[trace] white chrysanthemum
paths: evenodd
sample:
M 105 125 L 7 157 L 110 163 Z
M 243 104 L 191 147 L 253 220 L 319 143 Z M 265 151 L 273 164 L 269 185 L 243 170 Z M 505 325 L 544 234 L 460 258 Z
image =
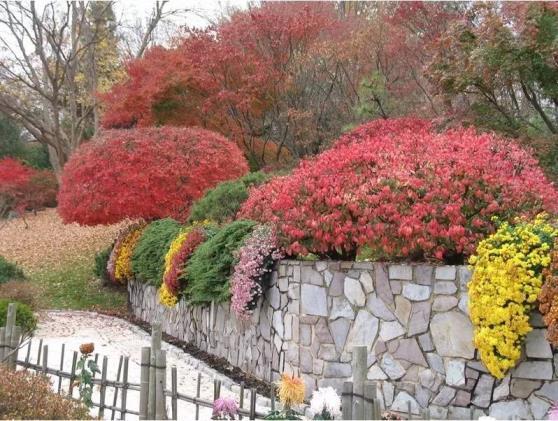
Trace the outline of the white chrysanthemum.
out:
M 325 410 L 330 416 L 333 419 L 341 416 L 341 401 L 335 390 L 331 387 L 327 387 L 321 388 L 313 392 L 312 397 L 310 404 L 310 408 L 311 412 L 315 415 L 320 415 Z

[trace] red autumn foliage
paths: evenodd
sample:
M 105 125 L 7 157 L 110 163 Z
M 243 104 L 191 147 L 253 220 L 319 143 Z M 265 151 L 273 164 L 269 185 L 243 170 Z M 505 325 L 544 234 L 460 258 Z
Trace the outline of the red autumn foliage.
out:
M 333 3 L 295 3 L 265 2 L 259 7 L 235 13 L 230 19 L 204 31 L 192 30 L 171 49 L 158 47 L 148 51 L 142 59 L 130 62 L 127 67 L 128 79 L 100 97 L 107 106 L 102 122 L 105 128 L 126 128 L 170 124 L 178 126 L 196 125 L 217 131 L 234 140 L 246 152 L 248 159 L 267 164 L 318 151 L 321 143 L 337 137 L 342 127 L 351 120 L 355 86 L 350 72 L 358 72 L 362 66 L 352 64 L 350 55 L 346 54 L 350 42 L 350 19 L 339 20 Z M 339 62 L 345 63 L 343 70 Z
M 77 222 L 84 225 L 109 224 L 128 218 L 143 218 L 147 220 L 169 217 L 183 221 L 187 218 L 192 202 L 203 194 L 206 189 L 213 187 L 220 182 L 242 176 L 248 171 L 247 163 L 238 147 L 219 134 L 198 128 L 163 127 L 105 131 L 94 140 L 82 145 L 71 157 L 64 169 L 59 197 L 58 210 L 64 222 Z
M 478 241 L 494 229 L 492 216 L 507 219 L 518 214 L 533 214 L 543 209 L 552 212 L 558 212 L 558 192 L 546 178 L 530 154 L 511 142 L 491 134 L 476 134 L 473 130 L 459 129 L 438 134 L 431 131 L 428 122 L 406 119 L 401 120 L 374 122 L 362 126 L 340 139 L 334 147 L 311 160 L 303 161 L 291 175 L 279 178 L 253 190 L 239 213 L 241 217 L 275 223 L 282 242 L 290 254 L 314 252 L 320 255 L 352 257 L 365 245 L 376 258 L 395 259 L 401 258 L 414 259 L 434 258 L 457 262 L 473 252 Z
M 52 207 L 56 205 L 57 182 L 52 171 L 46 170 L 36 170 L 23 164 L 18 160 L 11 158 L 5 158 L 0 161 L 0 216 L 3 216 L 11 210 L 21 213 L 27 210 L 36 210 L 45 207 Z

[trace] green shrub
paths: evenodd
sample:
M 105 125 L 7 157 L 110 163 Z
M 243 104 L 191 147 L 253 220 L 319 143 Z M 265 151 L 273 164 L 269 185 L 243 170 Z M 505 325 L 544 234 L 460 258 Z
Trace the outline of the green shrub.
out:
M 132 270 L 136 279 L 143 282 L 147 282 L 157 287 L 161 285 L 164 271 L 164 258 L 172 241 L 180 231 L 181 225 L 173 219 L 167 218 L 153 222 L 145 228 L 134 250 L 132 257 Z
M 254 172 L 246 175 L 236 180 L 226 181 L 207 191 L 204 196 L 194 203 L 192 207 L 189 219 L 189 222 L 206 220 L 207 219 L 221 224 L 227 222 L 234 220 L 236 215 L 242 204 L 248 197 L 248 187 L 260 185 L 269 179 L 269 176 L 261 172 Z
M 256 224 L 255 222 L 246 220 L 237 220 L 223 227 L 214 235 L 197 248 L 187 263 L 185 273 L 187 279 L 186 294 L 190 302 L 198 304 L 213 301 L 223 301 L 229 298 L 229 277 L 236 261 L 235 251 L 240 248 Z
M 36 317 L 34 316 L 33 312 L 29 306 L 25 304 L 8 299 L 0 299 L 0 326 L 5 326 L 6 322 L 8 305 L 11 301 L 16 303 L 16 325 L 21 327 L 24 332 L 31 332 L 35 330 L 37 323 Z
M 109 282 L 109 278 L 107 270 L 107 265 L 113 246 L 111 246 L 95 254 L 94 263 L 94 272 L 95 276 L 105 282 Z
M 22 270 L 15 264 L 8 261 L 2 256 L 0 256 L 0 284 L 7 282 L 11 280 L 20 280 L 24 279 L 24 275 Z
M 52 389 L 49 377 L 23 370 L 11 370 L 0 364 L 0 419 L 45 419 L 49 420 L 62 419 L 91 419 L 88 408 L 82 404 L 62 395 L 55 393 Z

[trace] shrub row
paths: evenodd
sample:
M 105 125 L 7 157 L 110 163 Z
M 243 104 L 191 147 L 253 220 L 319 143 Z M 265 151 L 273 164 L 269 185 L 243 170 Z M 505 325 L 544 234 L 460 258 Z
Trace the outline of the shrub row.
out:
M 111 250 L 99 253 L 96 257 L 96 275 L 119 283 L 132 279 L 158 287 L 159 302 L 170 307 L 175 305 L 180 297 L 185 297 L 190 304 L 201 304 L 227 300 L 233 293 L 234 309 L 239 317 L 247 317 L 254 308 L 258 298 L 263 293 L 266 280 L 275 260 L 280 257 L 274 230 L 249 220 L 231 221 L 248 195 L 248 188 L 267 179 L 267 175 L 255 173 L 234 181 L 222 183 L 210 190 L 195 204 L 188 224 L 182 225 L 176 221 L 168 218 L 154 221 L 147 225 L 141 222 L 130 225 L 120 232 Z M 218 221 L 211 220 L 210 216 Z

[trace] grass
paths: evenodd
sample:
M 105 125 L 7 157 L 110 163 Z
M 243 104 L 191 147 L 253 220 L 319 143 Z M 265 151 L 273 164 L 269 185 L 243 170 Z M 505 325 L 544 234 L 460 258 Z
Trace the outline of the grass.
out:
M 29 274 L 30 281 L 36 284 L 41 292 L 38 301 L 40 308 L 57 309 L 88 310 L 107 310 L 126 311 L 127 297 L 125 288 L 103 286 L 100 280 L 96 279 L 93 273 L 93 263 L 94 253 L 89 262 L 80 261 L 68 262 L 55 269 L 49 269 Z
M 19 219 L 12 220 L 0 229 L 0 255 L 22 267 L 27 278 L 36 287 L 37 293 L 36 301 L 39 308 L 46 309 L 97 310 L 126 311 L 126 292 L 124 287 L 103 286 L 94 274 L 94 257 L 97 252 L 109 246 L 116 236 L 123 224 L 109 226 L 83 227 L 76 224 L 63 224 L 54 209 L 49 209 L 27 217 L 29 228 Z

